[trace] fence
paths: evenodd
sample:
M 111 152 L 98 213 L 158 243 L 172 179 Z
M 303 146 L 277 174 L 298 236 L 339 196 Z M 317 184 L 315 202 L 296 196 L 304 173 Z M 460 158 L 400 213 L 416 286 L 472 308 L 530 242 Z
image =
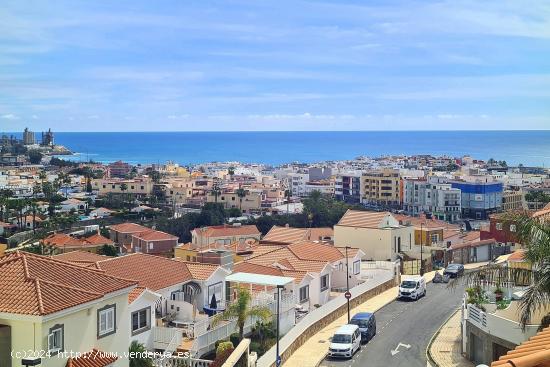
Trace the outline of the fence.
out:
M 393 270 L 395 265 L 394 262 L 388 261 L 362 261 L 361 265 L 362 269 L 380 269 Z
M 157 359 L 152 362 L 155 367 L 209 367 L 214 361 L 186 357 L 172 356 L 172 357 Z
M 285 335 L 280 340 L 280 356 L 283 363 L 293 354 L 293 352 L 306 342 L 310 337 L 345 313 L 347 309 L 346 305 L 347 301 L 343 295 L 340 295 L 319 308 L 315 309 L 309 313 Z M 395 273 L 391 273 L 374 281 L 366 282 L 351 289 L 352 297 L 349 304 L 352 308 L 396 285 Z M 257 360 L 257 367 L 271 367 L 275 366 L 276 352 L 276 348 L 273 347 Z

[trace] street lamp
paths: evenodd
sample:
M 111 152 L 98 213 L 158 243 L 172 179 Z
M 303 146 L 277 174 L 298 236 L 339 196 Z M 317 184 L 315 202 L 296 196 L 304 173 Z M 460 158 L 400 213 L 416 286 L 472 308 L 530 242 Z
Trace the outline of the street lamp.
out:
M 349 289 L 349 265 L 348 248 L 350 248 L 350 246 L 345 246 L 346 266 L 346 286 L 347 290 L 346 294 L 347 304 L 347 319 L 349 325 L 350 319 L 350 304 Z
M 284 286 L 282 285 L 277 285 L 277 312 L 276 333 L 276 366 L 279 367 L 281 364 L 281 358 L 279 354 L 279 340 L 280 320 L 280 314 L 279 316 L 280 310 L 280 290 L 284 288 Z

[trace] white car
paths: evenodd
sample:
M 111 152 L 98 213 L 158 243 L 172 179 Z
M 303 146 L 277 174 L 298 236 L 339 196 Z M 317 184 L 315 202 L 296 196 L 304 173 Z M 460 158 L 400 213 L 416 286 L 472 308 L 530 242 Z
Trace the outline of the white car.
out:
M 332 338 L 328 354 L 331 357 L 344 357 L 351 358 L 355 352 L 361 348 L 361 333 L 359 327 L 356 325 L 347 324 L 340 327 L 336 332 Z
M 399 287 L 398 298 L 402 299 L 405 298 L 409 299 L 416 300 L 421 297 L 426 295 L 426 282 L 424 278 L 420 276 L 415 277 L 407 279 L 402 281 Z

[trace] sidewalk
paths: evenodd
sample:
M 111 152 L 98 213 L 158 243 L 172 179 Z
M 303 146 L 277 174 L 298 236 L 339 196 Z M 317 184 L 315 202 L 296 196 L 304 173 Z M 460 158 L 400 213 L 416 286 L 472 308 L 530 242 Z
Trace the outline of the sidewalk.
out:
M 442 327 L 437 335 L 431 343 L 429 352 L 437 367 L 472 367 L 475 365 L 462 356 L 461 351 L 461 329 L 460 324 L 461 312 L 457 311 Z
M 324 358 L 328 351 L 329 339 L 340 326 L 347 323 L 347 314 L 344 314 L 308 340 L 297 350 L 293 354 L 284 364 L 285 367 L 316 367 Z M 387 290 L 352 309 L 350 313 L 365 312 L 375 312 L 387 304 L 395 300 L 398 292 L 397 286 Z M 435 273 L 434 271 L 424 274 L 427 282 L 431 281 Z M 409 276 L 403 275 L 401 279 L 405 279 Z

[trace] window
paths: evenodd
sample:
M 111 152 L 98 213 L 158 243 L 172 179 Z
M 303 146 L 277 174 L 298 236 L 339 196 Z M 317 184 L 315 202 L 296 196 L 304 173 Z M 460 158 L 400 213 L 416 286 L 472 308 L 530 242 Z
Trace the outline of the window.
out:
M 500 231 L 501 229 L 502 231 L 502 223 L 496 223 L 496 229 Z
M 148 307 L 135 312 L 131 313 L 132 331 L 132 335 L 136 335 L 150 329 L 150 321 L 151 309 L 152 308 Z
M 141 186 L 141 190 L 144 190 L 144 186 Z
M 510 224 L 510 232 L 516 232 L 516 225 L 512 224 L 511 226 Z
M 321 284 L 321 291 L 323 291 L 329 288 L 329 275 L 327 274 L 325 275 L 323 275 L 320 280 Z
M 97 330 L 98 330 L 97 334 L 98 339 L 115 333 L 116 331 L 116 305 L 115 304 L 111 305 L 107 305 L 97 311 Z
M 300 303 L 302 303 L 308 300 L 309 300 L 309 285 L 305 285 L 307 286 L 302 287 L 299 289 Z
M 437 234 L 432 234 L 431 237 L 431 242 L 432 244 L 436 244 L 439 240 L 439 235 Z
M 154 246 L 154 243 L 153 242 L 149 242 L 148 245 L 149 250 L 153 250 Z
M 48 340 L 48 352 L 55 354 L 59 353 L 59 352 L 63 351 L 64 337 L 64 325 L 57 324 L 53 326 L 53 327 L 49 329 Z
M 361 262 L 362 261 L 358 260 L 353 263 L 353 274 L 358 275 L 356 274 L 360 274 L 361 268 Z

